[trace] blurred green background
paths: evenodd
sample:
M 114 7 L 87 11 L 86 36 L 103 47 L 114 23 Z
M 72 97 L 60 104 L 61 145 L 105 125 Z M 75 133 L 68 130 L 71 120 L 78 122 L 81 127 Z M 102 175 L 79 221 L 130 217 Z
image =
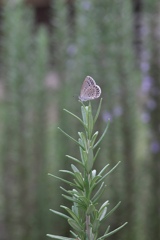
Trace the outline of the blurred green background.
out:
M 78 97 L 82 83 L 86 75 L 91 75 L 102 88 L 103 103 L 101 113 L 96 127 L 98 131 L 102 132 L 108 118 L 112 120 L 106 136 L 101 145 L 101 152 L 94 168 L 98 170 L 108 163 L 112 166 L 121 160 L 120 166 L 107 179 L 108 190 L 102 198 L 110 201 L 112 208 L 118 201 L 122 201 L 118 210 L 101 226 L 103 232 L 109 224 L 112 230 L 128 220 L 128 225 L 122 230 L 114 235 L 109 239 L 130 240 L 141 240 L 160 239 L 160 0 L 71 0 L 31 1 L 9 0 L 0 2 L 1 9 L 0 46 L 0 206 L 0 240 L 45 240 L 47 233 L 69 236 L 69 226 L 63 219 L 49 212 L 50 207 L 58 211 L 60 204 L 70 204 L 62 198 L 59 187 L 62 183 L 48 176 L 48 172 L 59 175 L 59 169 L 70 169 L 70 162 L 64 157 L 67 154 L 79 157 L 77 146 L 56 130 L 59 125 L 73 137 L 78 138 L 77 132 L 83 130 L 75 119 L 63 112 L 64 107 L 80 116 L 80 105 L 78 101 Z M 92 102 L 94 112 L 97 108 L 98 100 Z

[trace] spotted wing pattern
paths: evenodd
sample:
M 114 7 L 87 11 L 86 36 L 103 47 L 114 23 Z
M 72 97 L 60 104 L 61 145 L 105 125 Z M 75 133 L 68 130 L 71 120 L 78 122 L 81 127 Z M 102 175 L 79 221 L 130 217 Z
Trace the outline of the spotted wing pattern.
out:
M 87 76 L 84 81 L 82 85 L 82 86 L 79 98 L 82 101 L 86 101 L 95 99 L 99 97 L 100 97 L 101 93 L 101 88 L 97 85 L 96 84 L 96 83 L 92 77 L 88 76 Z

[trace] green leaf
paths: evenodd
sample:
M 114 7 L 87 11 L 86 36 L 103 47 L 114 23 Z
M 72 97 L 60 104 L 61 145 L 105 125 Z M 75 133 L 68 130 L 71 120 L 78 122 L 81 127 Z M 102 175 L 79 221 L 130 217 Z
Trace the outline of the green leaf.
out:
M 75 184 L 76 188 L 77 188 L 81 191 L 85 190 L 84 189 L 84 186 L 82 185 L 81 184 L 77 179 L 72 180 L 76 183 Z
M 102 98 L 101 97 L 100 101 L 97 111 L 97 112 L 94 119 L 94 125 L 95 123 L 96 122 L 100 112 L 102 102 Z
M 84 125 L 83 121 L 77 116 L 71 112 L 66 109 L 62 109 L 77 119 L 83 124 L 81 125 Z
M 78 199 L 81 203 L 83 206 L 87 207 L 89 205 L 90 201 L 87 197 L 83 196 L 79 196 L 79 199 Z
M 73 157 L 69 155 L 66 155 L 66 157 L 80 164 L 81 165 L 83 165 L 81 161 L 76 158 Z
M 96 131 L 92 137 L 91 142 L 91 143 L 92 148 L 98 135 L 98 131 Z
M 110 225 L 109 225 L 106 230 L 104 235 L 108 233 L 110 229 Z
M 102 209 L 103 211 L 103 208 L 109 205 L 109 201 L 108 200 L 104 202 L 101 206 L 99 210 L 99 213 Z
M 101 197 L 105 190 L 106 185 L 105 187 L 104 185 L 104 182 L 103 181 L 100 187 L 93 197 L 92 198 L 93 203 L 96 203 L 100 197 Z
M 74 197 L 72 197 L 62 194 L 63 197 L 72 202 L 76 202 L 79 203 L 79 199 L 76 200 Z
M 72 211 L 74 213 L 79 217 L 79 210 L 78 212 L 79 208 L 78 210 L 78 204 L 74 203 L 73 202 Z
M 75 184 L 73 184 L 73 183 L 62 178 L 56 176 L 52 174 L 48 173 L 48 175 L 60 180 L 70 185 L 71 186 L 75 186 Z
M 97 186 L 97 182 L 101 177 L 97 175 L 98 176 L 96 176 L 90 180 L 90 189 L 92 190 Z
M 104 219 L 105 219 L 109 216 L 118 208 L 121 203 L 120 201 L 115 207 L 111 209 L 105 217 Z
M 59 172 L 61 172 L 69 174 L 73 176 L 74 176 L 74 173 L 70 171 L 66 170 L 59 170 Z
M 77 234 L 74 233 L 74 232 L 70 230 L 70 233 L 75 237 L 74 240 L 78 239 L 77 240 L 79 239 Z
M 91 170 L 92 170 L 93 164 L 94 163 L 93 160 L 93 148 L 89 148 L 88 151 L 88 158 L 86 162 L 86 169 L 89 174 Z
M 66 210 L 75 221 L 79 224 L 79 219 L 75 213 L 70 209 L 68 207 L 62 206 L 60 207 L 62 207 Z
M 81 173 L 80 172 L 76 166 L 72 164 L 71 165 L 73 172 L 77 172 Z M 75 173 L 73 173 L 73 174 L 74 174 Z
M 88 129 L 88 135 L 89 141 L 91 139 L 93 128 L 93 119 L 91 105 L 89 102 L 88 113 L 87 114 L 87 118 L 88 124 L 87 122 L 88 127 L 87 131 Z
M 94 163 L 96 159 L 100 150 L 100 148 L 97 149 L 99 150 L 97 150 L 93 160 Z
M 120 164 L 120 160 L 113 168 L 102 177 L 101 178 L 97 183 L 101 182 L 104 178 L 106 178 L 114 169 L 115 171 L 115 168 Z M 98 173 L 98 175 L 99 175 L 99 174 Z
M 91 203 L 88 207 L 86 213 L 87 215 L 91 215 L 95 209 L 95 206 Z
M 80 154 L 82 162 L 83 169 L 84 167 L 85 169 L 85 164 L 87 159 L 87 155 L 86 150 L 85 152 L 82 148 L 78 148 L 80 149 Z
M 103 240 L 103 239 L 112 235 L 124 227 L 127 223 L 128 222 L 125 223 L 119 227 L 112 231 L 108 233 L 97 239 L 98 240 Z
M 73 175 L 75 175 L 75 177 L 82 189 L 84 189 L 84 179 L 82 178 L 82 174 L 78 172 L 77 172 Z
M 98 176 L 101 176 L 102 174 L 106 169 L 109 165 L 108 163 L 99 173 Z
M 67 190 L 64 188 L 60 186 L 60 189 L 69 195 L 73 196 L 73 197 L 77 195 L 78 197 L 79 192 L 75 189 L 71 190 Z
M 86 151 L 82 149 L 80 151 L 82 161 L 83 161 L 85 167 L 86 169 L 86 163 L 88 159 L 88 155 Z
M 97 232 L 100 225 L 100 221 L 97 219 L 95 219 L 92 225 L 93 233 L 96 233 Z
M 76 140 L 64 131 L 59 127 L 58 128 L 62 133 L 75 142 L 82 148 L 84 149 L 84 147 Z
M 81 105 L 81 110 L 83 122 L 85 126 L 86 129 L 87 127 L 87 114 L 86 107 L 84 104 L 82 107 Z
M 108 129 L 109 125 L 109 120 L 107 124 L 107 125 L 102 135 L 98 141 L 94 146 L 93 149 L 97 147 L 104 137 Z
M 79 134 L 81 141 L 82 146 L 83 144 L 84 149 L 87 149 L 87 141 L 84 133 L 82 132 L 78 132 L 78 136 Z
M 82 232 L 83 229 L 81 227 L 77 222 L 72 219 L 68 219 L 68 222 L 72 228 L 78 232 Z
M 55 214 L 60 216 L 66 219 L 70 218 L 69 217 L 69 216 L 62 213 L 54 210 L 52 209 L 49 210 L 54 213 L 55 213 Z
M 104 219 L 107 212 L 107 207 L 104 207 L 103 210 L 102 209 L 99 213 L 99 220 L 102 221 Z
M 47 236 L 51 238 L 62 240 L 75 240 L 75 238 L 70 238 L 56 235 L 47 234 L 46 236 Z

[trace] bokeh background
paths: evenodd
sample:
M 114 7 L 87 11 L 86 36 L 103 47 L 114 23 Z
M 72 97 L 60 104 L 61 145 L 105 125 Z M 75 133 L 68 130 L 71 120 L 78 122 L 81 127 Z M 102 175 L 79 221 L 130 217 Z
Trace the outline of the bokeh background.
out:
M 80 105 L 78 97 L 82 83 L 86 75 L 91 75 L 102 88 L 103 103 L 101 112 L 96 128 L 101 134 L 108 119 L 112 120 L 106 136 L 102 143 L 99 158 L 95 164 L 95 169 L 100 170 L 105 164 L 110 163 L 111 167 L 121 160 L 120 166 L 106 180 L 108 187 L 102 200 L 110 200 L 110 208 L 122 201 L 120 206 L 100 228 L 103 232 L 109 224 L 112 230 L 128 220 L 128 226 L 109 238 L 113 240 L 141 240 L 160 239 L 160 0 L 30 0 L 26 1 L 14 0 L 0 0 L 0 6 L 0 240 L 45 240 L 47 233 L 69 236 L 69 226 L 63 219 L 49 212 L 50 208 L 60 211 L 60 204 L 70 204 L 63 199 L 59 187 L 62 183 L 48 176 L 48 172 L 59 175 L 59 169 L 70 169 L 70 163 L 65 157 L 66 153 L 79 158 L 78 148 L 57 130 L 57 126 L 61 127 L 74 137 L 78 138 L 77 132 L 83 130 L 75 119 L 63 112 L 64 107 L 80 116 Z M 97 109 L 98 100 L 93 102 L 93 112 Z

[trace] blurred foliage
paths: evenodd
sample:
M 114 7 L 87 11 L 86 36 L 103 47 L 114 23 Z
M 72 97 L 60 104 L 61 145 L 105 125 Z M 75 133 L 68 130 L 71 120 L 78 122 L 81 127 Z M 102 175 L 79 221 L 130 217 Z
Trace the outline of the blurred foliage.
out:
M 48 43 L 46 30 L 42 28 L 37 31 L 33 36 L 33 11 L 25 6 L 21 2 L 15 3 L 9 1 L 4 8 L 3 17 L 4 17 L 2 51 L 3 57 L 3 82 L 4 98 L 1 106 L 4 112 L 3 114 L 1 136 L 3 140 L 1 143 L 1 158 L 2 162 L 1 166 L 2 172 L 3 214 L 4 234 L 3 239 L 34 239 L 38 239 L 45 234 L 46 229 L 45 225 L 46 221 L 42 217 L 47 208 L 47 190 L 45 186 L 46 178 L 46 166 L 47 162 L 46 155 L 46 107 L 47 103 L 46 92 L 44 85 L 44 78 L 47 74 L 48 52 Z M 29 231 L 32 227 L 35 231 Z M 49 216 L 46 213 L 46 219 Z
M 47 172 L 55 173 L 61 168 L 67 169 L 69 165 L 64 155 L 68 154 L 78 157 L 78 153 L 70 142 L 55 129 L 58 124 L 76 138 L 77 131 L 81 131 L 81 127 L 63 111 L 65 107 L 78 115 L 80 114 L 77 101 L 81 86 L 86 75 L 91 75 L 102 88 L 103 105 L 100 119 L 95 127 L 101 132 L 108 118 L 112 119 L 111 124 L 107 135 L 103 143 L 99 161 L 95 168 L 100 170 L 108 161 L 112 166 L 119 161 L 123 161 L 116 172 L 108 178 L 108 192 L 102 201 L 109 198 L 113 204 L 122 199 L 122 205 L 118 211 L 111 219 L 111 229 L 117 228 L 122 222 L 129 221 L 128 226 L 110 239 L 131 239 L 144 240 L 160 238 L 160 215 L 158 211 L 160 199 L 160 178 L 159 174 L 160 166 L 160 93 L 159 60 L 160 4 L 158 0 L 137 1 L 119 0 L 106 1 L 84 0 L 79 1 L 53 0 L 51 8 L 52 28 L 48 39 L 46 27 L 36 26 L 35 21 L 34 11 L 20 1 L 8 1 L 2 8 L 1 43 L 0 120 L 0 156 L 1 160 L 0 171 L 1 175 L 0 222 L 0 238 L 5 240 L 14 239 L 44 239 L 45 234 L 53 229 L 53 233 L 68 236 L 70 231 L 67 224 L 57 217 L 50 214 L 48 208 L 58 209 L 61 202 L 63 204 L 58 186 L 59 182 L 52 181 L 47 176 Z M 97 101 L 93 102 L 93 113 L 96 108 Z M 51 71 L 51 78 L 47 78 Z M 103 230 L 107 227 L 103 226 Z

